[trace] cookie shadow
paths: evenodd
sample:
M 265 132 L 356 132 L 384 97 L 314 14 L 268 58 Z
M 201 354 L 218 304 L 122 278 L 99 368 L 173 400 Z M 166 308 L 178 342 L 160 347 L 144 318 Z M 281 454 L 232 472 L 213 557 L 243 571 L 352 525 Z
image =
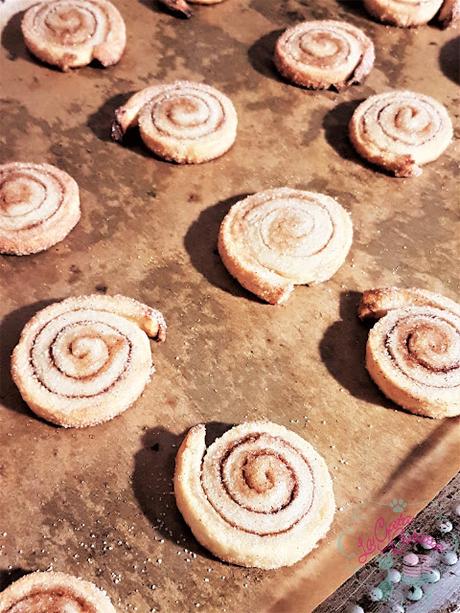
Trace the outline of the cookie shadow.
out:
M 223 200 L 201 212 L 198 217 L 189 228 L 184 239 L 184 246 L 190 257 L 192 265 L 214 286 L 235 296 L 262 303 L 257 297 L 246 290 L 232 277 L 223 264 L 217 249 L 217 241 L 220 224 L 232 205 L 248 196 L 250 194 L 242 194 Z
M 135 90 L 127 93 L 117 94 L 106 100 L 100 108 L 88 118 L 87 125 L 96 137 L 100 140 L 114 145 L 123 147 L 145 158 L 158 161 L 173 166 L 177 166 L 177 162 L 166 160 L 159 156 L 149 149 L 144 143 L 140 135 L 139 128 L 136 126 L 128 129 L 120 142 L 115 142 L 112 136 L 112 125 L 115 119 L 115 113 L 116 109 L 126 103 L 131 96 L 139 90 Z
M 7 56 L 10 61 L 15 61 L 18 59 L 23 59 L 28 62 L 46 68 L 51 71 L 60 73 L 62 72 L 59 67 L 48 64 L 44 62 L 30 52 L 26 47 L 22 33 L 21 24 L 23 16 L 26 10 L 14 14 L 7 23 L 3 29 L 1 36 L 1 44 L 7 52 Z
M 387 479 L 377 494 L 382 496 L 393 489 L 393 492 L 400 483 L 403 487 L 410 481 L 413 491 L 418 491 L 417 486 L 418 481 L 423 489 L 423 482 L 427 479 L 427 474 L 420 470 L 420 463 L 429 456 L 435 456 L 435 450 L 442 447 L 448 434 L 458 429 L 460 419 L 447 418 L 441 421 L 431 433 L 419 444 L 412 448 Z
M 323 127 L 326 140 L 331 147 L 335 150 L 342 159 L 354 161 L 367 168 L 369 167 L 356 152 L 349 139 L 348 132 L 348 126 L 351 118 L 355 110 L 364 100 L 360 99 L 340 103 L 327 112 L 323 120 Z
M 248 59 L 251 65 L 258 73 L 275 81 L 285 84 L 289 84 L 289 82 L 282 77 L 277 70 L 273 60 L 275 45 L 278 38 L 283 33 L 284 29 L 279 29 L 264 35 L 251 45 L 248 51 Z
M 365 367 L 365 354 L 367 339 L 369 331 L 369 326 L 359 320 L 357 314 L 361 293 L 354 291 L 341 292 L 340 301 L 340 312 L 341 320 L 334 323 L 327 329 L 320 343 L 320 354 L 323 362 L 332 376 L 356 398 L 364 400 L 370 403 L 389 408 L 397 408 L 395 404 L 387 399 L 371 379 Z
M 349 137 L 349 122 L 355 110 L 365 99 L 360 99 L 341 103 L 329 111 L 325 116 L 323 122 L 323 127 L 326 141 L 337 153 L 342 159 L 354 162 L 362 168 L 367 170 L 390 178 L 395 180 L 395 174 L 390 170 L 376 164 L 369 162 L 358 154 L 352 144 Z
M 190 529 L 184 520 L 176 505 L 173 484 L 175 458 L 180 445 L 188 430 L 181 434 L 177 435 L 161 427 L 154 427 L 146 432 L 142 438 L 142 448 L 136 453 L 134 462 L 133 485 L 134 494 L 142 511 L 152 525 L 164 538 L 205 558 L 211 560 L 216 558 L 196 541 Z M 234 425 L 218 422 L 211 422 L 206 424 L 206 445 L 208 446 Z
M 368 20 L 376 21 L 368 11 L 364 7 L 363 3 L 359 1 L 341 0 L 336 0 L 339 7 L 348 13 L 357 17 Z M 329 17 L 332 19 L 335 17 Z
M 14 61 L 20 58 L 30 62 L 32 62 L 32 58 L 27 49 L 24 42 L 21 29 L 21 23 L 25 11 L 20 11 L 11 17 L 4 27 L 1 36 L 1 43 L 3 47 L 7 52 L 7 56 L 10 61 Z
M 39 311 L 49 305 L 60 299 L 42 301 L 22 307 L 6 315 L 0 322 L 0 371 L 1 375 L 0 380 L 0 401 L 3 406 L 12 411 L 22 414 L 33 415 L 22 398 L 11 376 L 11 355 L 14 348 L 17 344 L 19 340 L 21 332 L 27 322 Z
M 87 123 L 88 127 L 99 140 L 118 146 L 124 147 L 145 158 L 160 160 L 164 162 L 146 147 L 141 138 L 137 127 L 130 128 L 123 136 L 122 142 L 118 143 L 113 140 L 112 135 L 112 125 L 115 119 L 115 113 L 116 109 L 124 104 L 137 90 L 133 91 L 117 94 L 106 100 L 102 106 L 95 112 L 89 116 Z
M 100 140 L 107 142 L 114 142 L 111 136 L 111 130 L 112 124 L 115 118 L 115 113 L 116 109 L 126 103 L 131 96 L 137 92 L 133 91 L 128 92 L 119 93 L 106 100 L 100 108 L 88 117 L 87 125 L 96 137 Z
M 13 568 L 4 570 L 0 569 L 0 592 L 4 590 L 8 587 L 13 583 L 23 577 L 35 571 L 22 568 L 23 567 L 15 567 Z
M 460 84 L 460 36 L 459 36 L 449 41 L 441 48 L 439 60 L 440 67 L 444 75 L 456 84 Z

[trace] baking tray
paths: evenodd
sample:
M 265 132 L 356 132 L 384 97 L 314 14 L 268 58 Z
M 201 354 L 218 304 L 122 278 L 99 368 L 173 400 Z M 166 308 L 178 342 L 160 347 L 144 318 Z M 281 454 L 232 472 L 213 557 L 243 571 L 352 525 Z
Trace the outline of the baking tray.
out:
M 43 254 L 26 257 L 1 257 L 0 392 L 0 565 L 4 584 L 25 570 L 52 568 L 80 575 L 107 589 L 119 611 L 220 611 L 309 612 L 359 567 L 357 538 L 372 533 L 377 517 L 393 518 L 392 498 L 406 501 L 405 515 L 415 515 L 459 469 L 459 420 L 435 421 L 405 413 L 386 400 L 366 374 L 363 359 L 367 330 L 355 317 L 360 290 L 379 285 L 415 285 L 458 298 L 459 203 L 457 186 L 458 152 L 454 144 L 416 179 L 395 179 L 367 165 L 355 155 L 346 137 L 346 123 L 359 100 L 390 88 L 406 88 L 432 95 L 445 104 L 458 126 L 458 88 L 456 80 L 458 34 L 429 26 L 410 31 L 376 24 L 354 3 L 259 0 L 231 0 L 212 7 L 197 7 L 191 21 L 175 19 L 149 0 L 115 0 L 127 23 L 128 47 L 120 64 L 107 70 L 92 66 L 66 74 L 40 64 L 26 52 L 19 32 L 20 10 L 32 2 L 6 0 L 0 6 L 3 22 L 1 57 L 1 162 L 16 160 L 54 163 L 70 173 L 81 186 L 82 220 L 66 240 Z M 231 424 L 263 417 L 281 423 L 310 441 L 326 459 L 333 476 L 338 509 L 332 530 L 316 551 L 293 568 L 270 572 L 238 568 L 217 561 L 197 544 L 175 507 L 171 481 L 175 453 L 185 431 L 196 422 L 208 422 L 210 440 Z M 27 319 L 51 300 L 93 292 L 123 293 L 163 310 L 170 327 L 166 344 L 153 347 L 157 373 L 135 406 L 109 423 L 81 431 L 57 429 L 35 417 L 24 405 L 9 376 L 9 356 Z M 216 252 L 216 232 L 229 206 L 246 194 L 282 185 L 324 192 L 338 199 L 352 214 L 355 232 L 351 254 L 334 278 L 318 287 L 298 287 L 285 307 L 261 304 L 229 277 Z M 179 77 L 213 84 L 232 98 L 239 113 L 239 136 L 233 149 L 220 159 L 198 166 L 179 166 L 156 159 L 132 135 L 124 147 L 109 141 L 113 110 L 133 92 L 155 81 L 170 81 Z M 366 83 L 342 93 L 306 91 L 282 82 L 270 62 L 274 42 L 280 30 L 301 19 L 339 18 L 360 26 L 376 41 L 377 62 Z

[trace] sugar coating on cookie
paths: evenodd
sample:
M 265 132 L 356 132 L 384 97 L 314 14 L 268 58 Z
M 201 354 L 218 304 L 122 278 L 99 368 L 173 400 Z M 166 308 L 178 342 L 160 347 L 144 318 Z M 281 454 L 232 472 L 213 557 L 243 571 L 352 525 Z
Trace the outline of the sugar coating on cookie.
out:
M 268 422 L 249 422 L 232 428 L 206 449 L 204 424 L 193 427 L 186 436 L 177 454 L 174 481 L 174 491 L 178 507 L 198 541 L 215 555 L 223 560 L 243 566 L 271 569 L 292 565 L 307 555 L 326 534 L 333 520 L 335 505 L 332 483 L 326 463 L 313 447 L 298 435 L 282 426 Z
M 460 415 L 460 305 L 442 295 L 416 288 L 397 288 L 391 287 L 364 291 L 358 313 L 361 318 L 378 320 L 370 331 L 366 351 L 366 366 L 370 375 L 386 396 L 402 407 L 416 414 L 437 418 Z
M 66 70 L 87 65 L 94 59 L 99 61 L 104 66 L 111 66 L 120 60 L 126 45 L 126 30 L 124 21 L 117 8 L 107 0 L 54 0 L 50 2 L 41 2 L 34 5 L 25 12 L 22 22 L 22 30 L 25 42 L 29 50 L 42 61 Z
M 48 571 L 46 572 L 36 572 L 25 576 L 13 583 L 0 594 L 0 613 L 31 613 L 35 612 L 68 611 L 74 613 L 117 613 L 106 593 L 92 583 L 64 573 Z
M 354 83 L 361 83 L 372 69 L 375 57 L 374 46 L 372 42 L 361 29 L 345 22 L 330 20 L 322 21 L 305 21 L 289 28 L 280 36 L 276 44 L 274 58 L 275 64 L 281 74 L 289 80 L 299 85 L 316 89 L 326 89 L 332 86 L 339 91 Z
M 113 140 L 122 140 L 124 134 L 131 127 L 138 125 L 141 137 L 147 147 L 161 158 L 179 163 L 202 163 L 219 157 L 229 150 L 235 141 L 237 129 L 237 116 L 235 108 L 229 98 L 215 88 L 204 84 L 187 81 L 177 81 L 170 84 L 158 85 L 146 88 L 132 96 L 126 104 L 116 110 L 112 131 Z
M 324 194 L 286 188 L 277 188 L 254 194 L 233 205 L 221 224 L 218 239 L 218 250 L 224 264 L 230 273 L 247 289 L 266 301 L 275 304 L 286 302 L 296 285 L 320 283 L 332 277 L 342 265 L 351 247 L 353 231 L 350 216 L 336 200 Z
M 53 304 L 38 312 L 24 327 L 20 340 L 12 355 L 12 376 L 24 400 L 35 413 L 47 420 L 66 427 L 81 427 L 95 425 L 113 418 L 131 406 L 140 395 L 154 372 L 149 337 L 164 341 L 166 330 L 166 324 L 160 312 L 125 296 L 90 295 L 69 298 L 61 302 Z
M 20 163 L 16 162 L 0 165 L 0 253 L 26 255 L 44 251 L 64 239 L 80 220 L 80 202 L 78 185 L 74 179 L 65 172 L 49 164 Z
M 441 103 L 429 96 L 414 92 L 398 90 L 372 96 L 360 104 L 354 112 L 349 125 L 350 140 L 359 154 L 369 161 L 400 177 L 411 177 L 420 175 L 422 171 L 421 166 L 433 161 L 440 157 L 453 139 L 453 131 L 452 122 L 446 109 Z

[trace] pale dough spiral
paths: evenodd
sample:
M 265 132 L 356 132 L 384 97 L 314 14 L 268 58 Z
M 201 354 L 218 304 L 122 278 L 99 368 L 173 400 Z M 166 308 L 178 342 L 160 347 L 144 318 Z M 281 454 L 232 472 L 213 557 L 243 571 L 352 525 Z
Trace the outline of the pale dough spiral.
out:
M 372 96 L 359 105 L 352 116 L 349 127 L 350 139 L 356 149 L 361 156 L 402 178 L 421 175 L 421 166 L 437 159 L 451 142 L 453 135 L 452 123 L 445 107 L 433 98 L 422 94 L 406 91 L 393 91 Z
M 80 205 L 78 184 L 65 172 L 53 166 L 46 164 L 18 163 L 0 164 L 0 253 L 24 255 L 40 252 L 49 248 L 64 239 L 80 219 Z
M 40 2 L 26 11 L 22 23 L 22 29 L 25 42 L 30 51 L 41 60 L 49 64 L 58 66 L 63 70 L 88 65 L 94 58 L 104 66 L 109 66 L 117 63 L 123 54 L 126 43 L 126 28 L 122 17 L 114 5 L 107 0 L 54 0 L 50 2 Z
M 292 565 L 309 553 L 325 535 L 332 523 L 335 507 L 332 482 L 325 462 L 312 446 L 299 436 L 283 427 L 269 422 L 244 423 L 229 430 L 206 450 L 204 425 L 195 426 L 188 433 L 177 454 L 174 487 L 177 505 L 198 541 L 221 559 L 239 565 L 269 569 Z
M 221 224 L 218 241 L 219 253 L 228 271 L 247 289 L 268 302 L 278 304 L 287 301 L 296 284 L 315 284 L 326 280 L 333 276 L 343 263 L 352 244 L 352 224 L 349 214 L 332 198 L 323 194 L 285 188 L 277 188 L 252 195 L 239 202 L 232 207 Z
M 300 85 L 317 89 L 324 89 L 333 86 L 339 91 L 354 83 L 360 83 L 368 74 L 372 68 L 375 57 L 374 46 L 371 40 L 358 28 L 345 22 L 329 20 L 323 21 L 306 21 L 287 29 L 278 39 L 275 49 L 274 61 L 280 73 L 289 80 Z
M 117 613 L 106 593 L 92 583 L 64 573 L 47 571 L 49 572 L 36 572 L 25 576 L 12 584 L 0 594 L 0 613 Z
M 366 351 L 366 366 L 371 376 L 383 392 L 396 403 L 414 413 L 437 418 L 460 415 L 460 305 L 438 294 L 415 288 L 408 289 L 384 288 L 364 292 L 359 311 L 360 317 L 364 319 L 380 319 L 370 331 Z
M 154 371 L 148 336 L 164 341 L 166 329 L 165 321 L 160 312 L 134 300 L 121 296 L 90 295 L 70 298 L 39 311 L 25 326 L 12 357 L 12 376 L 24 400 L 35 413 L 52 422 L 67 427 L 80 427 L 92 425 L 111 419 L 129 407 L 139 397 Z
M 221 156 L 232 146 L 236 138 L 237 116 L 234 106 L 229 98 L 214 88 L 204 84 L 185 81 L 177 81 L 170 84 L 149 87 L 132 96 L 125 105 L 117 109 L 115 122 L 112 127 L 112 137 L 116 140 L 121 140 L 125 132 L 131 127 L 138 125 L 142 139 L 151 150 L 162 158 L 180 163 L 201 163 Z

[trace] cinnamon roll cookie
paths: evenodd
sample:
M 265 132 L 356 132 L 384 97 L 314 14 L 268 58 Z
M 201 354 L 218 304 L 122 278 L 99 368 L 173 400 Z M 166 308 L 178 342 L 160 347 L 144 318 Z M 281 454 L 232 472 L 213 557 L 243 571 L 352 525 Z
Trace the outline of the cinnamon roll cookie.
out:
M 109 66 L 117 63 L 123 54 L 126 43 L 126 31 L 123 19 L 116 7 L 107 0 L 53 0 L 37 3 L 27 10 L 22 21 L 22 30 L 26 46 L 37 57 L 48 64 L 55 65 L 65 71 L 69 69 L 88 65 L 94 58 L 104 66 Z
M 64 573 L 47 571 L 49 572 L 37 572 L 24 576 L 0 593 L 0 613 L 99 613 L 117 613 L 107 594 L 92 583 Z
M 320 283 L 332 277 L 344 262 L 352 243 L 352 224 L 349 214 L 332 198 L 323 194 L 286 188 L 277 188 L 258 193 L 248 197 L 232 206 L 221 225 L 218 240 L 218 250 L 224 264 L 230 273 L 247 289 L 271 304 L 280 304 L 287 300 L 296 285 Z
M 366 365 L 370 375 L 386 396 L 404 408 L 416 414 L 437 418 L 450 417 L 460 415 L 460 305 L 454 301 L 435 293 L 414 288 L 404 289 L 392 287 L 365 291 L 358 312 L 361 319 L 379 319 L 370 332 L 366 352 Z
M 174 490 L 178 508 L 198 541 L 215 555 L 225 561 L 243 566 L 271 569 L 292 565 L 308 554 L 326 534 L 333 520 L 335 505 L 332 483 L 326 463 L 310 444 L 296 434 L 277 424 L 266 422 L 251 422 L 237 426 L 228 431 L 206 450 L 204 425 L 197 425 L 189 431 L 177 454 L 174 481 Z
M 451 142 L 453 135 L 452 123 L 445 107 L 433 98 L 425 95 L 408 91 L 392 91 L 370 97 L 358 106 L 350 120 L 349 133 L 351 141 L 358 153 L 367 160 L 382 167 L 400 177 L 409 177 L 421 175 L 421 166 L 437 159 Z
M 274 59 L 276 67 L 285 78 L 299 85 L 316 89 L 324 89 L 333 87 L 339 91 L 354 83 L 361 83 L 372 69 L 375 57 L 374 46 L 371 40 L 358 28 L 345 22 L 329 20 L 323 21 L 306 21 L 287 29 L 279 38 L 276 45 Z
M 115 114 L 116 118 L 112 126 L 112 139 L 120 141 L 127 130 L 132 127 L 138 125 L 142 139 L 148 148 L 164 159 L 181 163 L 199 163 L 208 161 L 223 155 L 234 144 L 237 127 L 237 115 L 231 100 L 215 88 L 203 84 L 186 81 L 177 81 L 170 84 L 153 86 L 142 90 L 131 97 L 125 105 L 117 109 Z
M 402 27 L 409 27 L 421 25 L 427 23 L 437 15 L 445 27 L 455 20 L 455 5 L 459 0 L 364 0 L 364 4 L 369 13 L 383 22 Z
M 94 425 L 111 419 L 125 410 L 139 397 L 154 371 L 148 336 L 162 342 L 165 338 L 166 324 L 161 313 L 132 299 L 122 296 L 89 295 L 70 298 L 51 305 L 38 312 L 24 327 L 20 340 L 12 355 L 12 376 L 24 400 L 34 412 L 48 421 L 67 427 L 81 427 Z
M 0 164 L 0 253 L 24 255 L 40 252 L 49 248 L 64 239 L 74 227 L 80 219 L 80 205 L 78 185 L 72 177 L 65 172 L 48 164 L 18 163 Z

